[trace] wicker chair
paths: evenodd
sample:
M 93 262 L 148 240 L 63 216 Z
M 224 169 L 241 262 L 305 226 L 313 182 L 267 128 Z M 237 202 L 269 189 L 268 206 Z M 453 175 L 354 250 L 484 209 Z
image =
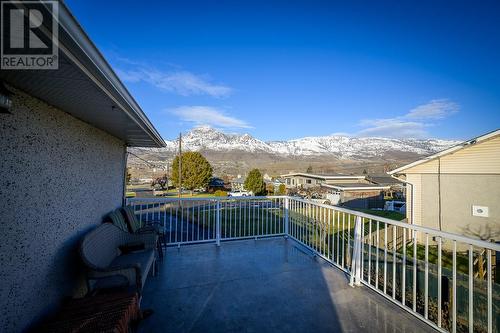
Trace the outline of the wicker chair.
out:
M 135 214 L 134 210 L 132 206 L 126 206 L 121 208 L 121 212 L 126 219 L 129 227 L 133 233 L 148 232 L 153 231 L 159 236 L 159 240 L 161 244 L 166 245 L 165 234 L 159 221 L 140 221 Z
M 89 292 L 93 289 L 92 281 L 97 282 L 102 279 L 109 279 L 113 277 L 120 277 L 122 281 L 125 280 L 128 286 L 134 286 L 140 295 L 148 274 L 151 271 L 154 276 L 155 262 L 155 257 L 154 250 L 157 243 L 157 237 L 154 233 L 132 234 L 124 231 L 112 224 L 108 223 L 104 223 L 85 235 L 80 245 L 80 255 L 88 270 L 88 278 L 87 280 Z M 127 248 L 137 248 L 139 244 L 142 250 L 126 251 Z
M 157 249 L 158 255 L 160 260 L 163 260 L 163 251 L 159 236 L 161 237 L 157 229 L 152 226 L 142 226 L 138 225 L 137 220 L 132 210 L 131 214 L 135 220 L 131 223 L 130 217 L 120 208 L 108 214 L 107 219 L 113 224 L 122 230 L 129 233 L 136 234 L 151 233 L 156 235 L 158 239 L 157 245 Z M 125 220 L 125 216 L 127 216 L 127 220 Z

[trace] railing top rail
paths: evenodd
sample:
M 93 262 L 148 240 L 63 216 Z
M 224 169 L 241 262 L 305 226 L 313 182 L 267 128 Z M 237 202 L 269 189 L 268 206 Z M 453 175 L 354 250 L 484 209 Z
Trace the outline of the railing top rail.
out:
M 253 200 L 274 199 L 287 198 L 287 196 L 247 196 L 235 197 L 227 196 L 225 197 L 184 197 L 180 198 L 176 197 L 169 197 L 147 198 L 128 198 L 127 201 L 130 202 L 143 202 L 158 203 L 165 202 L 186 201 L 212 201 L 235 200 L 246 200 L 255 199 Z
M 361 212 L 336 206 L 323 204 L 299 198 L 291 197 L 289 198 L 293 200 L 318 206 L 342 212 L 385 223 L 429 234 L 430 235 L 460 242 L 484 248 L 490 249 L 494 251 L 500 251 L 500 244 L 471 238 L 464 236 L 435 229 L 420 226 L 397 221 L 382 217 Z

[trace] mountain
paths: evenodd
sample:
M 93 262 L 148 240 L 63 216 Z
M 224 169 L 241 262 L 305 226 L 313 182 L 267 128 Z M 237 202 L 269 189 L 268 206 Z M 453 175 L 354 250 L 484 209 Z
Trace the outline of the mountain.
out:
M 210 152 L 240 152 L 253 154 L 258 153 L 276 155 L 282 157 L 310 157 L 327 156 L 342 160 L 370 160 L 374 158 L 382 158 L 395 155 L 414 156 L 422 156 L 429 155 L 447 148 L 458 143 L 458 141 L 431 139 L 398 139 L 374 137 L 353 137 L 336 135 L 300 138 L 286 141 L 270 141 L 266 142 L 255 138 L 248 134 L 228 134 L 209 127 L 204 126 L 195 128 L 183 136 L 182 145 L 183 150 Z M 167 148 L 135 148 L 134 152 L 167 153 L 175 153 L 178 147 L 178 140 L 166 141 Z

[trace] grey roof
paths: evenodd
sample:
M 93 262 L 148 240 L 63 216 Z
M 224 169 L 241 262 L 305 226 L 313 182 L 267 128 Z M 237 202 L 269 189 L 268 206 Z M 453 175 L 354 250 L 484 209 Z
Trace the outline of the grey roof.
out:
M 404 184 L 400 181 L 389 176 L 368 176 L 369 180 L 375 183 L 382 185 L 401 185 Z
M 165 143 L 157 131 L 110 66 L 62 1 L 59 1 L 59 70 L 0 70 L 0 79 L 17 88 L 66 112 L 83 121 L 103 130 L 116 137 L 123 140 L 128 146 L 151 147 L 164 147 Z
M 360 190 L 364 189 L 369 190 L 369 189 L 378 190 L 382 190 L 390 188 L 388 187 L 390 186 L 376 184 L 364 183 L 342 183 L 338 184 L 321 184 L 321 187 L 332 188 L 340 190 Z
M 281 176 L 282 178 L 285 177 L 301 176 L 303 177 L 319 179 L 350 179 L 363 179 L 366 177 L 364 176 L 355 175 L 337 174 L 314 174 L 298 172 L 292 172 L 294 173 L 290 173 L 282 175 Z

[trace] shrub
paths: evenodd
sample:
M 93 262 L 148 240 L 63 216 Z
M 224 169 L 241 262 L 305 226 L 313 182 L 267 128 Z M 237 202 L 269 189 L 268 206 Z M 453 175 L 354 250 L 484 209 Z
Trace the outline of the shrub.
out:
M 215 196 L 218 197 L 227 197 L 228 193 L 226 191 L 220 190 L 216 190 L 214 193 Z

